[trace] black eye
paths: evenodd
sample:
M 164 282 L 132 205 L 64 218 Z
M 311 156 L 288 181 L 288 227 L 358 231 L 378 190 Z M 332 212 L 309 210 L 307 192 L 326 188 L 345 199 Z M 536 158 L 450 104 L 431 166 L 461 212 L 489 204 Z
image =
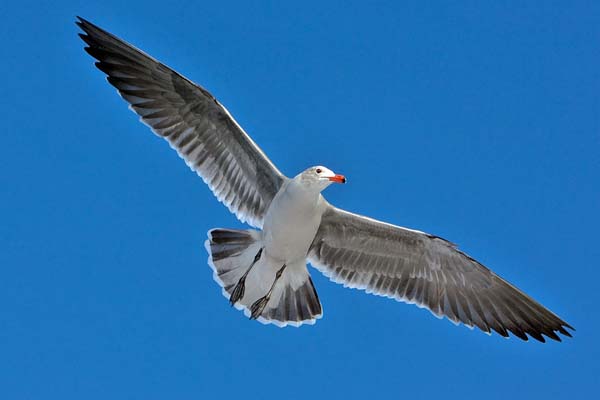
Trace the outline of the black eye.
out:
M 319 174 L 323 171 L 322 170 L 321 168 L 317 168 L 316 171 L 317 174 Z

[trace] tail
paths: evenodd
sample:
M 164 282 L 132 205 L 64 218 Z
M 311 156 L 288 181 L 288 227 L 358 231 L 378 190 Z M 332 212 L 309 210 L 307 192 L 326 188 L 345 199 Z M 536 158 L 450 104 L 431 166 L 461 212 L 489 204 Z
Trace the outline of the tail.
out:
M 209 254 L 208 262 L 213 270 L 213 278 L 222 288 L 222 293 L 236 308 L 244 311 L 245 315 L 262 323 L 272 323 L 280 327 L 291 325 L 314 324 L 322 315 L 322 307 L 304 261 L 285 265 L 269 257 L 263 250 L 262 238 L 259 231 L 253 230 L 214 229 L 209 231 L 205 246 Z

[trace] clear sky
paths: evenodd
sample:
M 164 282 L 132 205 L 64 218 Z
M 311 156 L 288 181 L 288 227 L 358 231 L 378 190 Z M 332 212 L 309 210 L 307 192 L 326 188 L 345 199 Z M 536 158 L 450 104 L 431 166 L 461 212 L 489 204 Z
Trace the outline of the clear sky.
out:
M 0 398 L 7 399 L 169 399 L 258 398 L 262 399 L 467 398 L 582 398 L 599 384 L 598 348 L 600 156 L 600 2 L 448 2 L 443 5 L 347 2 L 242 2 L 74 1 L 52 2 L 3 2 L 0 8 L 3 149 L 0 161 Z M 314 281 L 324 307 L 324 318 L 314 326 L 281 329 L 249 321 L 226 303 L 212 277 L 203 243 L 210 227 L 242 227 L 166 144 L 137 121 L 82 48 L 74 21 L 77 14 L 128 40 L 214 93 L 285 174 L 292 176 L 311 165 L 323 164 L 348 177 L 348 185 L 331 187 L 324 195 L 334 204 L 362 214 L 445 237 L 550 308 L 577 329 L 573 339 L 545 344 L 491 336 L 434 318 L 427 311 L 336 285 L 312 269 Z

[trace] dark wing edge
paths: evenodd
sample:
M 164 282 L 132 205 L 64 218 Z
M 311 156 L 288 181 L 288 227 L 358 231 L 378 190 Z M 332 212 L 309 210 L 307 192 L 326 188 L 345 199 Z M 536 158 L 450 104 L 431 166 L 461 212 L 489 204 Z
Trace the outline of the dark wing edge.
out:
M 391 298 L 427 309 L 438 318 L 446 317 L 455 324 L 462 323 L 471 328 L 475 326 L 490 335 L 492 329 L 503 337 L 509 337 L 509 332 L 523 340 L 528 341 L 528 335 L 541 342 L 545 342 L 544 335 L 554 340 L 561 341 L 556 332 L 572 337 L 565 328 L 574 328 L 527 295 L 466 254 L 458 250 L 454 244 L 436 236 L 396 226 L 355 214 L 327 205 L 318 231 L 309 251 L 309 262 L 331 280 L 347 287 L 364 290 L 368 293 Z
M 272 199 L 287 178 L 281 173 L 237 123 L 225 108 L 207 91 L 135 47 L 78 16 L 77 24 L 85 33 L 78 34 L 86 44 L 85 51 L 97 60 L 96 67 L 105 73 L 108 81 L 129 104 L 129 108 L 139 115 L 141 121 L 150 127 L 154 133 L 168 141 L 190 168 L 200 176 L 222 203 L 242 221 L 261 228 L 264 215 Z

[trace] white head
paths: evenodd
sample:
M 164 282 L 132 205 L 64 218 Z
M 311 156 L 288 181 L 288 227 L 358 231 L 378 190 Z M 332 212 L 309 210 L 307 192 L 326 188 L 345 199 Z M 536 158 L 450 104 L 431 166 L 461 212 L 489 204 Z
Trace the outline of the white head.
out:
M 332 183 L 346 183 L 346 178 L 342 175 L 336 174 L 329 169 L 323 166 L 315 166 L 307 169 L 295 177 L 295 179 L 300 181 L 305 186 L 316 189 L 320 192 L 326 188 Z

